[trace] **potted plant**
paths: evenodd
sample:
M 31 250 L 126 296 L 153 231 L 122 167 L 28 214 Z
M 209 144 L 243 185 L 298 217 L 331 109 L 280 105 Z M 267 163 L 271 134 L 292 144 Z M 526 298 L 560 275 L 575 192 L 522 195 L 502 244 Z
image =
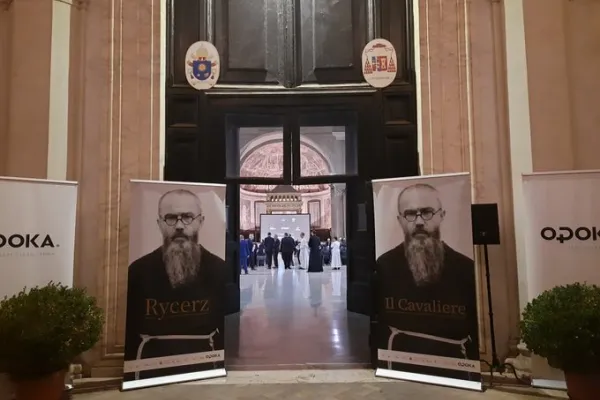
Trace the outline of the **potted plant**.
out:
M 63 395 L 65 375 L 71 362 L 81 353 L 93 347 L 100 338 L 103 324 L 103 312 L 96 304 L 96 299 L 88 295 L 84 289 L 68 287 L 50 282 L 47 286 L 33 288 L 28 291 L 24 290 L 15 295 L 0 302 L 0 371 L 8 374 L 14 383 L 17 400 L 59 400 Z
M 547 359 L 550 366 L 564 371 L 570 399 L 579 400 L 597 399 L 600 392 L 600 286 L 576 283 L 550 289 L 541 294 L 526 306 L 522 316 L 521 327 L 522 338 L 532 352 Z

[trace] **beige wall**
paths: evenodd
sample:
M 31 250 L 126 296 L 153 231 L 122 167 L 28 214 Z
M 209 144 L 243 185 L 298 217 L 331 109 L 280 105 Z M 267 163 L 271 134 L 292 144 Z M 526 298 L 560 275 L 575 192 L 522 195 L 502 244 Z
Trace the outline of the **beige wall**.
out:
M 57 17 L 52 0 L 18 0 L 6 11 L 0 10 L 0 174 L 47 178 L 49 171 L 63 171 L 66 178 L 80 181 L 80 193 L 75 282 L 90 289 L 107 311 L 106 330 L 100 345 L 84 357 L 87 368 L 95 376 L 117 376 L 122 365 L 124 304 L 128 233 L 128 183 L 130 179 L 159 179 L 163 142 L 161 138 L 161 45 L 160 0 L 96 0 L 76 3 L 68 16 Z M 600 4 L 594 0 L 511 0 L 506 2 L 491 0 L 419 0 L 417 13 L 420 96 L 419 103 L 421 156 L 423 173 L 472 172 L 474 201 L 499 203 L 502 245 L 491 248 L 491 260 L 499 352 L 505 356 L 518 339 L 519 291 L 522 241 L 515 231 L 520 232 L 520 174 L 528 171 L 600 167 L 600 158 L 595 154 L 600 145 L 599 125 L 600 81 L 596 76 L 600 70 Z M 487 318 L 481 261 L 478 256 L 482 352 L 489 357 Z M 48 34 L 35 43 L 25 29 L 14 26 L 13 21 L 29 21 Z M 22 42 L 34 47 L 38 65 L 48 66 L 42 78 L 31 79 L 31 49 Z M 50 108 L 53 86 L 64 95 Z M 53 23 L 70 20 L 70 31 L 59 30 Z M 14 6 L 36 2 L 36 13 Z M 52 46 L 64 56 L 52 62 Z M 63 75 L 51 73 L 52 66 L 63 69 Z M 32 147 L 24 163 L 22 149 Z
M 533 167 L 535 171 L 582 169 L 600 169 L 600 158 L 598 154 L 600 139 L 600 2 L 593 0 L 528 0 L 524 2 L 525 32 L 527 48 L 528 78 L 531 120 Z

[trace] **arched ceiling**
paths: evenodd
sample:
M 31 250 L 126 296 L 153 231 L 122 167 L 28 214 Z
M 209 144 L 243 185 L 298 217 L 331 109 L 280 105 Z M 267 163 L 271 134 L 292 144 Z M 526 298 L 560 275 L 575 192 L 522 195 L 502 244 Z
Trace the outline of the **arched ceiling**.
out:
M 240 169 L 240 176 L 245 177 L 278 178 L 282 177 L 284 165 L 283 144 L 283 140 L 266 143 L 255 148 L 243 159 Z M 301 176 L 322 176 L 331 175 L 331 171 L 324 157 L 311 147 L 301 142 L 300 148 L 301 166 Z M 299 191 L 306 192 L 322 191 L 327 189 L 329 185 L 304 185 L 298 187 Z M 267 187 L 254 185 L 243 185 L 243 189 L 258 192 L 264 192 L 268 191 Z

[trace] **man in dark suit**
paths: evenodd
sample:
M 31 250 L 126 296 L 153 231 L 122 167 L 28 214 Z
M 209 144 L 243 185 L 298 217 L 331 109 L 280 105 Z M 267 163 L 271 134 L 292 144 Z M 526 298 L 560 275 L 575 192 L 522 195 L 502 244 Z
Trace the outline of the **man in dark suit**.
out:
M 247 240 L 246 241 L 247 245 L 248 263 L 248 267 L 249 267 L 253 270 L 255 270 L 254 247 L 254 236 L 253 234 L 249 234 L 249 236 Z
M 125 381 L 188 373 L 222 367 L 224 361 L 216 355 L 218 362 L 211 362 L 165 367 L 158 363 L 151 369 L 139 368 L 139 360 L 223 350 L 223 326 L 225 265 L 223 260 L 198 243 L 198 235 L 204 221 L 202 206 L 198 197 L 190 191 L 178 189 L 166 193 L 159 199 L 157 223 L 163 239 L 163 244 L 155 250 L 134 261 L 128 270 L 124 377 Z
M 282 258 L 284 263 L 285 269 L 291 269 L 291 264 L 293 255 L 295 248 L 295 242 L 293 238 L 287 233 L 285 233 L 281 241 L 281 249 Z
M 274 268 L 278 268 L 279 264 L 278 263 L 278 258 L 280 250 L 280 245 L 281 243 L 279 237 L 278 239 L 278 235 L 274 235 L 273 254 L 273 261 L 274 265 L 273 266 Z
M 266 256 L 266 260 L 268 269 L 271 269 L 272 265 L 273 257 L 273 253 L 275 241 L 273 237 L 271 236 L 271 232 L 267 232 L 267 236 L 264 240 L 264 247 Z
M 378 258 L 377 263 L 377 279 L 379 290 L 380 328 L 378 333 L 379 343 L 385 343 L 388 350 L 434 356 L 449 357 L 458 360 L 452 367 L 441 366 L 433 367 L 418 365 L 411 362 L 401 363 L 380 360 L 380 368 L 397 369 L 414 373 L 442 376 L 455 379 L 480 380 L 479 374 L 465 368 L 466 363 L 475 367 L 479 363 L 478 324 L 476 296 L 475 271 L 473 260 L 449 247 L 441 238 L 440 227 L 444 220 L 445 212 L 437 190 L 430 185 L 416 184 L 404 189 L 397 198 L 398 221 L 404 234 L 404 241 Z M 461 360 L 473 360 L 473 364 Z

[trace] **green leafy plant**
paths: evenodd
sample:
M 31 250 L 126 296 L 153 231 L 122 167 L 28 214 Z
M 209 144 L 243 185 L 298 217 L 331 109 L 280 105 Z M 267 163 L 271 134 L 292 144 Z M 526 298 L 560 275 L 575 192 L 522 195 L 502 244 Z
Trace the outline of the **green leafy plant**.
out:
M 15 380 L 35 379 L 67 368 L 74 358 L 93 347 L 100 338 L 103 325 L 103 311 L 97 306 L 95 298 L 88 295 L 84 289 L 68 287 L 50 282 L 47 286 L 33 288 L 28 291 L 24 290 L 15 295 L 0 302 L 0 371 L 7 373 Z
M 522 316 L 521 327 L 522 338 L 532 352 L 547 359 L 551 366 L 572 373 L 584 373 L 600 371 L 600 288 L 595 285 L 576 283 L 550 289 L 541 294 L 526 306 Z

